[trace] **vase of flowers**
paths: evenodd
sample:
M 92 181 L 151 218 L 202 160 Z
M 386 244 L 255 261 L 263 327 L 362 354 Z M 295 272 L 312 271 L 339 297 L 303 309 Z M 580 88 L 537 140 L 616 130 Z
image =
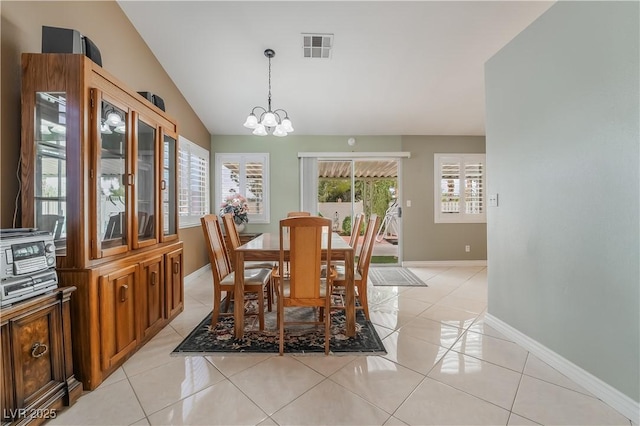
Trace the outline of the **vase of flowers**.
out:
M 239 194 L 229 194 L 224 200 L 221 205 L 220 212 L 221 216 L 228 213 L 231 213 L 239 233 L 244 230 L 245 224 L 249 221 L 248 214 L 248 204 L 246 198 Z

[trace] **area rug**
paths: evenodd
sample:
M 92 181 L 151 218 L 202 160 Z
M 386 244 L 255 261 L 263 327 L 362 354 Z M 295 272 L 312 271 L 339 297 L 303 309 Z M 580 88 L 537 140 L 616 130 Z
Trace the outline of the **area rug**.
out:
M 428 286 L 407 268 L 399 267 L 370 267 L 368 276 L 374 286 Z
M 216 327 L 211 329 L 211 314 L 207 315 L 195 329 L 175 348 L 171 355 L 203 355 L 255 353 L 279 353 L 279 333 L 276 327 L 276 309 L 274 305 L 273 312 L 265 312 L 265 330 L 260 331 L 257 325 L 257 317 L 246 318 L 244 338 L 234 339 L 234 320 L 232 316 L 220 317 Z M 386 354 L 385 348 L 372 323 L 365 318 L 361 310 L 356 310 L 356 336 L 349 338 L 344 335 L 346 317 L 343 310 L 336 310 L 331 312 L 332 318 L 330 349 L 331 353 L 345 355 L 359 355 Z M 307 354 L 312 353 L 324 354 L 324 326 L 290 326 L 285 329 L 285 353 Z M 289 319 L 306 321 L 313 315 L 317 315 L 313 308 L 287 308 L 284 315 Z

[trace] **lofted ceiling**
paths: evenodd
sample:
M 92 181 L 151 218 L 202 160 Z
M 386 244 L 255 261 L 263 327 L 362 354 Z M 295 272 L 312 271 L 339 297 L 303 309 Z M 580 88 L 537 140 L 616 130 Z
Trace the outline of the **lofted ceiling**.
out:
M 262 52 L 268 48 L 275 49 L 276 55 L 272 60 L 272 106 L 288 112 L 298 135 L 485 135 L 484 63 L 554 3 L 545 1 L 289 1 L 139 1 L 119 0 L 119 5 L 207 128 L 213 135 L 243 135 L 252 132 L 241 125 L 253 106 L 267 106 L 267 59 Z M 330 59 L 303 58 L 302 33 L 333 34 L 333 46 Z

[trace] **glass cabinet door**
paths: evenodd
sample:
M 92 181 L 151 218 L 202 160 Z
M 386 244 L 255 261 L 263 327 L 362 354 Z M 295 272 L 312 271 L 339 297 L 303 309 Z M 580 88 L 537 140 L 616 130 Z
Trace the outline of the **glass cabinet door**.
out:
M 157 220 L 156 215 L 156 190 L 157 186 L 156 173 L 156 128 L 139 119 L 137 121 L 137 142 L 136 147 L 137 161 L 135 175 L 135 198 L 137 217 L 137 241 L 136 248 L 145 241 L 156 241 L 156 231 L 155 224 Z
M 54 237 L 57 254 L 63 254 L 66 248 L 66 223 L 65 219 L 67 215 L 66 188 L 66 92 L 37 92 L 36 96 L 35 109 L 35 170 L 34 201 L 35 227 L 42 230 L 51 232 Z
M 127 187 L 128 183 L 127 164 L 128 149 L 127 144 L 127 112 L 109 102 L 102 100 L 100 105 L 99 120 L 97 163 L 97 229 L 99 244 L 102 252 L 119 247 L 124 251 L 128 246 L 127 205 Z
M 175 187 L 176 183 L 177 159 L 177 142 L 175 138 L 165 134 L 163 139 L 162 180 L 161 184 L 162 204 L 162 236 L 164 241 L 170 236 L 177 235 L 177 192 Z

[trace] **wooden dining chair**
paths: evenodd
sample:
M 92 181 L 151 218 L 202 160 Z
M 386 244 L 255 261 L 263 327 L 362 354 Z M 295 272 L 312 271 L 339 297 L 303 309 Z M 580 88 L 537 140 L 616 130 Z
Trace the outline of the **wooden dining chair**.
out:
M 299 211 L 297 212 L 289 212 L 287 213 L 287 217 L 307 217 L 311 216 L 311 213 L 309 212 L 303 211 Z
M 331 315 L 332 280 L 336 277 L 334 273 L 325 278 L 321 278 L 321 269 L 323 262 L 323 240 L 326 240 L 326 261 L 330 266 L 331 260 L 331 234 L 324 233 L 322 228 L 331 229 L 332 220 L 319 217 L 291 217 L 280 221 L 279 235 L 280 241 L 280 249 L 279 270 L 283 271 L 288 251 L 289 271 L 289 276 L 276 275 L 278 303 L 279 349 L 280 356 L 284 351 L 284 330 L 286 325 L 303 324 L 324 324 L 325 332 L 325 354 L 329 354 Z M 319 321 L 285 321 L 284 309 L 289 307 L 310 307 L 321 308 Z
M 234 315 L 228 311 L 229 303 L 225 304 L 225 313 L 221 312 L 222 291 L 226 292 L 228 302 L 235 289 L 235 273 L 232 269 L 228 253 L 217 216 L 210 214 L 201 218 L 201 222 L 209 255 L 212 271 L 214 288 L 213 303 L 213 310 L 211 323 L 212 327 L 216 326 L 220 315 Z M 255 294 L 258 302 L 258 313 L 260 330 L 264 330 L 264 290 L 271 278 L 271 269 L 244 269 L 244 294 Z M 244 299 L 236 295 L 234 303 L 244 303 Z
M 232 270 L 236 271 L 235 262 L 235 250 L 242 245 L 236 224 L 231 213 L 227 213 L 222 216 L 223 223 L 225 230 L 225 239 L 229 252 L 229 256 Z M 244 269 L 273 269 L 275 263 L 271 262 L 244 262 Z M 268 284 L 267 289 L 267 304 L 268 312 L 272 312 L 272 307 L 274 295 L 274 288 L 273 279 L 271 279 Z
M 363 219 L 364 221 L 365 214 L 361 213 L 355 216 L 355 220 L 353 224 L 354 226 L 352 230 L 349 242 L 349 245 L 353 248 L 354 254 L 356 253 L 359 241 L 359 232 Z M 345 262 L 343 260 L 333 261 L 332 265 L 336 270 L 338 274 L 344 275 L 344 266 Z
M 353 223 L 353 227 L 351 233 L 349 244 L 353 249 L 355 253 L 357 249 L 359 241 L 360 231 L 361 226 L 365 216 L 364 212 L 362 212 L 356 215 Z
M 369 219 L 366 228 L 362 246 L 354 274 L 354 284 L 357 291 L 357 295 L 360 305 L 358 308 L 363 310 L 367 321 L 369 318 L 369 314 L 367 294 L 368 273 L 374 245 L 375 236 L 380 223 L 380 219 L 376 214 L 372 214 Z M 335 287 L 342 287 L 346 285 L 345 276 L 344 271 L 337 270 L 337 276 L 333 282 Z

